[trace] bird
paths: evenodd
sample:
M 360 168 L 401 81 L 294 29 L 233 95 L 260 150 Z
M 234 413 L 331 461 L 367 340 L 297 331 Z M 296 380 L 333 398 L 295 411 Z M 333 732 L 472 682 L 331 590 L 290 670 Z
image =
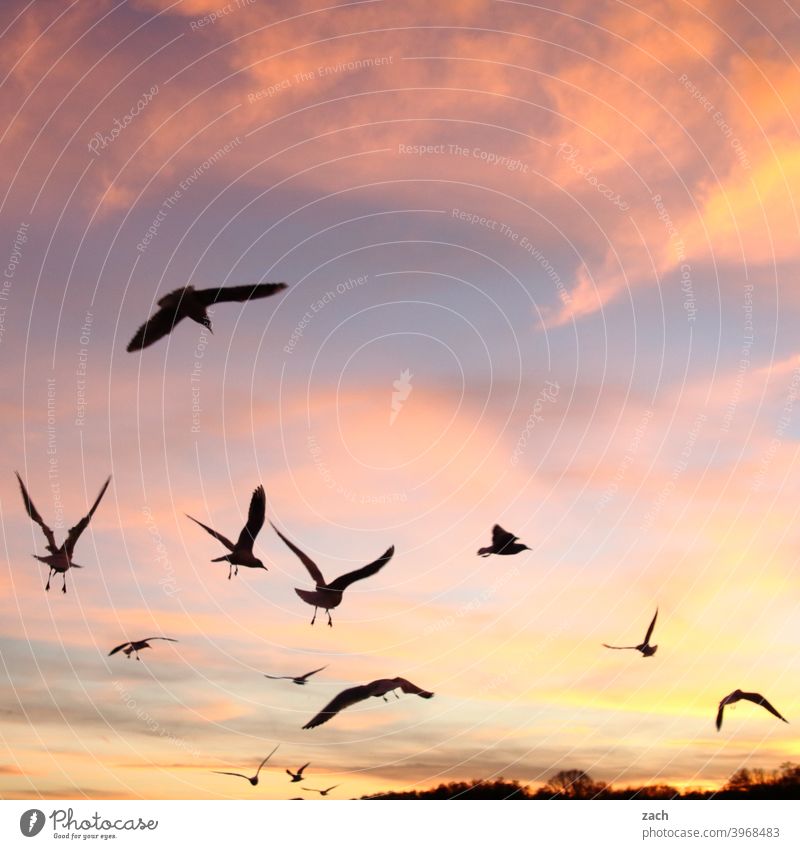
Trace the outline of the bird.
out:
M 776 717 L 787 723 L 789 722 L 772 706 L 768 700 L 758 693 L 746 692 L 736 689 L 720 701 L 716 718 L 716 727 L 718 731 L 722 728 L 723 714 L 725 706 L 736 702 L 743 699 L 748 700 L 763 707 Z
M 32 501 L 18 472 L 15 472 L 21 491 L 26 511 L 31 519 L 40 526 L 47 540 L 46 548 L 51 553 L 46 556 L 33 555 L 34 558 L 48 565 L 50 570 L 45 588 L 49 592 L 51 579 L 54 573 L 61 573 L 63 577 L 62 593 L 66 593 L 66 572 L 71 568 L 84 568 L 72 560 L 73 550 L 79 538 L 88 525 L 110 482 L 111 476 L 106 480 L 89 512 L 74 526 L 68 530 L 66 539 L 59 548 L 56 544 L 53 530 L 46 525 Z
M 261 770 L 279 747 L 279 743 L 268 756 L 261 762 L 255 775 L 251 777 L 246 776 L 240 773 L 219 771 L 211 771 L 217 774 L 241 777 L 249 781 L 252 786 L 257 786 L 259 782 L 259 774 Z
M 264 677 L 274 680 L 289 680 L 298 685 L 304 685 L 307 683 L 307 679 L 313 675 L 327 668 L 327 666 L 322 667 L 308 672 L 303 675 L 295 677 L 289 676 L 277 676 L 265 674 Z
M 316 585 L 315 591 L 307 591 L 296 588 L 295 592 L 304 601 L 315 608 L 311 624 L 315 623 L 318 608 L 323 608 L 327 613 L 329 627 L 333 625 L 330 613 L 331 609 L 338 607 L 342 600 L 344 590 L 356 581 L 372 576 L 387 564 L 392 557 L 395 549 L 393 545 L 377 560 L 361 568 L 345 574 L 327 584 L 319 568 L 309 557 L 286 538 L 276 527 L 272 525 L 277 534 L 298 557 L 305 566 Z
M 188 517 L 229 549 L 230 553 L 214 559 L 210 562 L 220 562 L 224 561 L 229 563 L 229 581 L 234 568 L 237 575 L 239 566 L 268 570 L 261 560 L 255 557 L 253 553 L 254 542 L 264 523 L 266 504 L 265 492 L 263 486 L 259 485 L 254 491 L 250 503 L 247 522 L 241 532 L 235 544 L 224 536 L 186 513 Z
M 644 657 L 650 657 L 656 653 L 658 646 L 651 646 L 649 642 L 654 629 L 658 613 L 658 607 L 649 626 L 643 642 L 636 646 L 624 646 L 626 647 L 613 646 L 603 643 L 606 648 L 619 650 L 630 649 L 634 649 L 640 651 Z
M 314 728 L 328 721 L 342 710 L 371 697 L 381 697 L 387 702 L 386 693 L 400 689 L 405 693 L 418 695 L 428 700 L 434 696 L 433 692 L 425 691 L 402 677 L 387 679 L 379 679 L 366 684 L 353 687 L 346 689 L 341 692 L 303 727 L 304 730 Z M 396 693 L 394 697 L 399 698 Z
M 336 789 L 339 785 L 337 784 L 326 789 L 322 789 L 308 788 L 303 787 L 302 789 L 309 792 L 318 792 L 322 796 L 327 796 L 332 790 Z
M 303 771 L 310 765 L 310 761 L 299 768 L 296 773 L 295 773 L 288 769 L 286 769 L 286 773 L 291 777 L 291 783 L 295 783 L 300 782 L 303 778 Z
M 287 288 L 287 284 L 282 282 L 226 287 L 218 287 L 197 290 L 191 285 L 179 288 L 163 296 L 158 302 L 159 308 L 139 329 L 126 348 L 129 353 L 146 348 L 171 332 L 175 325 L 185 318 L 189 318 L 205 327 L 213 333 L 211 321 L 207 313 L 207 308 L 218 302 L 244 302 L 270 296 Z
M 113 655 L 123 649 L 129 660 L 132 653 L 135 653 L 137 660 L 141 660 L 138 653 L 141 649 L 150 648 L 149 642 L 153 640 L 160 640 L 178 642 L 176 639 L 164 637 L 152 637 L 141 640 L 129 641 L 119 645 L 110 651 L 108 656 Z
M 495 524 L 492 531 L 492 542 L 491 546 L 480 548 L 477 552 L 479 556 L 486 557 L 492 554 L 505 555 L 514 555 L 526 550 L 531 550 L 528 546 L 517 542 L 519 538 L 506 531 L 500 525 Z

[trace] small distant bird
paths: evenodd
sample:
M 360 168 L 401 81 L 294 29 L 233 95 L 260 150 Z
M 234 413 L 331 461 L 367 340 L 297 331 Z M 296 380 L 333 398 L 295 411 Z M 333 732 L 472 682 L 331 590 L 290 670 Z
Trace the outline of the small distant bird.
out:
M 247 523 L 241 532 L 235 544 L 221 534 L 189 515 L 186 516 L 196 523 L 225 546 L 232 553 L 215 558 L 210 562 L 220 562 L 224 561 L 229 563 L 229 581 L 234 568 L 237 575 L 239 566 L 250 568 L 259 568 L 268 571 L 260 559 L 256 558 L 253 553 L 254 542 L 264 523 L 266 502 L 264 487 L 259 485 L 254 491 L 251 499 Z
M 341 576 L 328 584 L 325 580 L 318 566 L 303 552 L 292 543 L 273 525 L 274 530 L 283 541 L 298 557 L 305 566 L 311 577 L 316 583 L 316 590 L 312 592 L 295 588 L 295 591 L 301 599 L 315 608 L 311 624 L 315 623 L 318 608 L 322 608 L 327 612 L 329 626 L 333 627 L 330 610 L 338 607 L 342 600 L 344 590 L 356 581 L 369 577 L 375 574 L 388 563 L 394 554 L 394 546 L 390 547 L 379 559 L 361 568 Z
M 297 677 L 287 676 L 275 676 L 266 674 L 263 676 L 273 680 L 289 680 L 298 685 L 304 685 L 307 683 L 307 679 L 313 675 L 327 668 L 327 666 L 323 666 L 323 667 L 316 669 Z
M 349 688 L 341 692 L 302 728 L 307 729 L 316 727 L 328 721 L 342 710 L 371 697 L 381 697 L 387 702 L 386 693 L 401 689 L 404 693 L 415 694 L 428 700 L 434 696 L 433 692 L 425 691 L 402 677 L 398 677 L 390 679 L 379 679 L 367 684 Z M 395 692 L 395 698 L 400 698 Z
M 175 638 L 159 637 L 152 637 L 141 640 L 129 641 L 121 644 L 110 651 L 108 656 L 113 655 L 121 650 L 123 650 L 129 660 L 132 653 L 136 655 L 136 659 L 140 660 L 138 652 L 143 649 L 150 648 L 149 642 L 155 640 L 160 640 L 178 642 Z
M 322 796 L 327 796 L 332 790 L 336 789 L 339 785 L 337 784 L 326 789 L 322 789 L 308 788 L 303 787 L 302 789 L 309 792 L 318 792 Z
M 278 744 L 268 756 L 261 762 L 255 775 L 251 777 L 246 776 L 242 774 L 234 772 L 212 771 L 216 774 L 220 774 L 245 778 L 245 779 L 249 781 L 252 786 L 257 786 L 259 782 L 259 774 L 261 770 L 278 749 L 280 744 Z
M 516 541 L 520 538 L 506 531 L 500 526 L 496 524 L 493 528 L 492 533 L 492 542 L 491 546 L 480 548 L 477 552 L 479 556 L 487 557 L 492 554 L 505 555 L 514 555 L 526 550 L 532 550 L 527 546 Z
M 127 346 L 127 351 L 132 352 L 146 348 L 171 332 L 175 325 L 185 318 L 189 318 L 203 325 L 212 333 L 211 321 L 207 313 L 207 308 L 218 302 L 245 302 L 274 295 L 288 286 L 283 282 L 225 287 L 197 290 L 192 286 L 182 287 L 167 294 L 158 301 L 159 310 L 151 316 L 139 330 Z
M 650 646 L 649 643 L 656 621 L 658 613 L 658 607 L 648 629 L 643 642 L 636 646 L 629 646 L 623 647 L 613 646 L 603 643 L 605 647 L 618 650 L 633 649 L 640 651 L 644 657 L 650 657 L 656 653 L 658 646 Z
M 306 768 L 310 765 L 310 761 L 299 768 L 296 773 L 295 773 L 288 769 L 286 769 L 286 773 L 291 777 L 291 783 L 295 783 L 300 782 L 303 778 L 303 773 Z
M 45 524 L 41 516 L 31 500 L 19 473 L 15 472 L 21 491 L 26 511 L 31 519 L 40 526 L 47 540 L 47 550 L 51 553 L 45 557 L 33 555 L 34 558 L 48 565 L 50 569 L 45 589 L 49 592 L 51 579 L 54 573 L 61 573 L 63 577 L 62 593 L 66 593 L 66 572 L 71 568 L 84 568 L 72 560 L 73 550 L 79 538 L 88 525 L 105 492 L 111 480 L 110 476 L 103 485 L 97 498 L 86 516 L 68 531 L 67 538 L 59 548 L 56 544 L 53 530 Z
M 763 707 L 772 714 L 788 724 L 788 721 L 772 706 L 768 700 L 758 693 L 744 692 L 739 689 L 737 689 L 725 697 L 720 701 L 716 718 L 716 727 L 718 731 L 721 729 L 724 709 L 726 705 L 732 704 L 743 699 L 748 700 Z

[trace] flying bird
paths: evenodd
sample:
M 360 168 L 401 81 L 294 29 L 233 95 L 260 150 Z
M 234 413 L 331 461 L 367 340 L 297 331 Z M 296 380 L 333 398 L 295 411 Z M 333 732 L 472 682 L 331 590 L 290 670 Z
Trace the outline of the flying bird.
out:
M 158 301 L 159 310 L 152 315 L 139 329 L 126 348 L 128 352 L 144 349 L 170 333 L 176 324 L 185 318 L 189 318 L 203 325 L 212 333 L 211 321 L 207 313 L 207 308 L 218 302 L 245 302 L 274 295 L 288 286 L 284 283 L 260 283 L 260 284 L 225 287 L 198 290 L 191 286 L 182 287 L 167 294 Z
M 316 585 L 315 591 L 308 591 L 295 588 L 295 591 L 301 599 L 315 608 L 311 624 L 315 623 L 318 608 L 322 608 L 327 612 L 329 626 L 333 627 L 330 610 L 338 607 L 342 600 L 344 590 L 356 581 L 372 576 L 387 564 L 394 554 L 394 546 L 390 547 L 379 559 L 361 568 L 345 574 L 328 584 L 317 565 L 303 552 L 292 543 L 273 525 L 274 530 L 283 541 L 298 557 L 305 566 Z
M 500 526 L 496 524 L 493 528 L 492 533 L 492 542 L 491 546 L 480 548 L 477 552 L 479 556 L 486 557 L 492 554 L 505 555 L 514 555 L 526 550 L 532 550 L 527 546 L 518 542 L 518 537 L 506 531 Z
M 624 646 L 626 647 L 613 646 L 603 643 L 604 647 L 617 650 L 634 649 L 640 651 L 644 657 L 650 657 L 656 653 L 658 646 L 651 646 L 649 642 L 653 632 L 658 613 L 658 607 L 649 626 L 643 642 L 636 646 Z
M 307 679 L 313 675 L 327 668 L 327 666 L 322 667 L 308 672 L 303 675 L 295 677 L 291 676 L 277 676 L 265 674 L 264 677 L 274 680 L 289 680 L 298 685 L 304 685 L 307 683 Z
M 716 718 L 716 727 L 718 731 L 721 729 L 724 709 L 726 705 L 732 704 L 743 699 L 748 700 L 763 707 L 772 714 L 788 724 L 788 721 L 772 706 L 768 700 L 758 693 L 744 692 L 739 689 L 737 689 L 722 699 L 719 703 L 718 712 Z
M 56 544 L 53 530 L 45 523 L 32 501 L 19 474 L 15 472 L 21 491 L 26 511 L 31 519 L 40 526 L 47 540 L 46 548 L 51 553 L 46 556 L 33 555 L 34 558 L 48 565 L 50 569 L 45 589 L 49 591 L 51 579 L 54 573 L 61 573 L 63 577 L 62 593 L 66 593 L 66 572 L 71 568 L 84 568 L 72 560 L 73 550 L 79 538 L 88 525 L 110 482 L 111 476 L 106 480 L 88 514 L 69 530 L 66 539 L 59 548 Z
M 225 546 L 231 553 L 212 559 L 212 562 L 229 562 L 229 581 L 234 568 L 237 575 L 239 566 L 262 569 L 268 571 L 260 559 L 256 558 L 253 553 L 254 542 L 264 523 L 265 517 L 266 500 L 264 488 L 260 485 L 254 490 L 249 507 L 248 519 L 235 544 L 221 534 L 191 516 L 187 516 Z
M 342 710 L 371 697 L 381 697 L 387 702 L 386 694 L 399 689 L 408 694 L 415 694 L 428 700 L 434 696 L 433 692 L 425 691 L 402 677 L 397 677 L 390 679 L 379 679 L 367 684 L 349 688 L 341 692 L 302 728 L 305 729 L 314 728 L 328 721 Z M 395 693 L 396 698 L 400 697 Z
M 212 771 L 216 774 L 220 774 L 245 778 L 245 779 L 249 781 L 252 786 L 257 786 L 259 782 L 259 774 L 261 770 L 279 747 L 279 743 L 268 756 L 261 762 L 255 775 L 251 777 L 246 776 L 242 774 L 234 772 Z
M 303 787 L 302 789 L 306 791 L 313 792 L 318 792 L 322 796 L 327 796 L 332 790 L 336 789 L 339 785 L 337 784 L 326 789 L 322 789 L 308 788 Z
M 159 637 L 152 637 L 141 640 L 133 641 L 129 641 L 119 645 L 110 651 L 108 657 L 122 650 L 130 660 L 131 654 L 135 654 L 137 660 L 141 660 L 138 653 L 141 649 L 152 648 L 149 644 L 150 641 L 159 640 L 178 642 L 175 638 Z
M 306 768 L 310 765 L 310 761 L 299 768 L 296 773 L 295 773 L 288 769 L 286 769 L 286 773 L 291 777 L 291 783 L 295 783 L 300 782 L 303 778 L 303 773 Z

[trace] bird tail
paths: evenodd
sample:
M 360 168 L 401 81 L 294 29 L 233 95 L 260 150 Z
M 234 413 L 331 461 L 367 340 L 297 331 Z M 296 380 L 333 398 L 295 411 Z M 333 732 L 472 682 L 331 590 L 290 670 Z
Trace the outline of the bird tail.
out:
M 217 558 L 212 559 L 211 562 L 219 562 L 228 561 L 228 559 L 230 555 L 224 555 Z
M 295 591 L 300 598 L 307 603 L 313 606 L 322 606 L 318 604 L 319 600 L 317 592 L 295 588 Z
M 480 548 L 477 553 L 480 556 L 485 557 L 489 556 L 492 552 L 492 548 L 487 548 L 483 547 L 485 548 Z

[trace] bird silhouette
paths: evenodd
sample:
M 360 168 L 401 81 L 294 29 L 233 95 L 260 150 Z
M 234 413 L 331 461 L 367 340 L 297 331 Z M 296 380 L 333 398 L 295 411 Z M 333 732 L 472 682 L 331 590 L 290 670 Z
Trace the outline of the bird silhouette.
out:
M 327 666 L 322 667 L 308 672 L 303 675 L 295 677 L 291 676 L 277 676 L 265 674 L 264 677 L 274 680 L 289 680 L 298 685 L 304 685 L 307 683 L 307 679 L 313 675 L 327 668 Z
M 49 591 L 51 579 L 54 573 L 61 573 L 63 577 L 62 593 L 66 593 L 66 572 L 71 568 L 84 568 L 72 560 L 73 550 L 79 538 L 88 525 L 110 482 L 111 476 L 106 480 L 89 512 L 76 525 L 69 529 L 66 539 L 59 548 L 56 544 L 53 530 L 45 523 L 33 503 L 19 474 L 15 472 L 21 491 L 26 511 L 31 519 L 40 526 L 47 540 L 46 548 L 51 553 L 46 556 L 33 555 L 34 558 L 49 566 L 50 570 L 45 589 Z
M 150 648 L 149 642 L 155 640 L 160 640 L 178 642 L 175 638 L 159 637 L 152 637 L 141 640 L 129 641 L 119 645 L 110 651 L 108 656 L 113 655 L 121 650 L 123 650 L 129 660 L 132 653 L 135 653 L 137 660 L 141 660 L 138 653 L 141 649 Z
M 520 538 L 506 531 L 500 526 L 496 524 L 493 528 L 492 533 L 492 542 L 491 546 L 480 548 L 477 552 L 479 556 L 486 557 L 492 554 L 505 555 L 514 555 L 526 550 L 532 550 L 527 546 L 516 541 Z
M 744 699 L 750 701 L 763 707 L 772 714 L 788 724 L 788 721 L 772 706 L 768 700 L 758 693 L 746 692 L 736 689 L 720 701 L 716 718 L 716 727 L 718 731 L 722 728 L 723 714 L 725 706 Z
M 390 679 L 379 679 L 366 684 L 349 688 L 341 692 L 302 728 L 309 729 L 314 728 L 328 721 L 342 710 L 371 697 L 381 697 L 386 701 L 386 693 L 393 692 L 398 689 L 408 694 L 415 694 L 428 700 L 434 696 L 433 692 L 425 691 L 402 677 L 397 677 Z M 400 697 L 395 693 L 396 699 Z
M 235 544 L 224 536 L 186 513 L 189 518 L 229 549 L 230 553 L 214 559 L 210 562 L 229 562 L 229 572 L 228 579 L 230 579 L 234 568 L 237 575 L 239 566 L 250 568 L 260 568 L 268 571 L 260 559 L 256 558 L 253 553 L 255 539 L 264 524 L 266 500 L 263 486 L 258 486 L 252 494 L 247 521 Z
M 303 780 L 303 773 L 306 768 L 310 765 L 310 761 L 300 767 L 295 773 L 288 769 L 286 769 L 286 773 L 291 777 L 291 783 L 295 783 L 299 782 Z
M 216 303 L 225 302 L 245 302 L 273 295 L 287 287 L 285 283 L 260 283 L 260 284 L 213 288 L 198 290 L 191 286 L 182 287 L 163 296 L 158 302 L 159 309 L 139 329 L 126 348 L 128 352 L 144 349 L 170 333 L 176 324 L 185 318 L 189 318 L 203 325 L 212 333 L 211 321 L 206 309 Z
M 315 607 L 311 625 L 315 623 L 318 608 L 322 608 L 327 612 L 329 626 L 333 627 L 330 610 L 338 607 L 342 600 L 344 590 L 356 581 L 364 579 L 375 574 L 388 563 L 394 553 L 394 546 L 390 547 L 379 559 L 361 568 L 345 574 L 327 584 L 319 568 L 309 557 L 291 542 L 272 525 L 277 534 L 298 557 L 305 566 L 316 585 L 316 591 L 308 591 L 295 588 L 295 591 L 302 600 Z
M 624 646 L 626 647 L 613 646 L 603 643 L 604 646 L 610 649 L 620 650 L 633 649 L 640 651 L 644 657 L 650 657 L 656 653 L 658 646 L 650 646 L 649 642 L 653 632 L 658 613 L 658 607 L 649 626 L 643 642 L 636 646 Z
M 332 790 L 336 789 L 339 785 L 338 784 L 325 789 L 321 789 L 309 788 L 303 787 L 302 789 L 309 792 L 318 792 L 322 796 L 327 796 Z
M 260 764 L 255 775 L 251 777 L 236 772 L 212 771 L 216 774 L 220 774 L 245 778 L 253 786 L 257 786 L 259 782 L 259 775 L 261 770 L 278 749 L 280 744 L 278 744 L 273 750 Z

